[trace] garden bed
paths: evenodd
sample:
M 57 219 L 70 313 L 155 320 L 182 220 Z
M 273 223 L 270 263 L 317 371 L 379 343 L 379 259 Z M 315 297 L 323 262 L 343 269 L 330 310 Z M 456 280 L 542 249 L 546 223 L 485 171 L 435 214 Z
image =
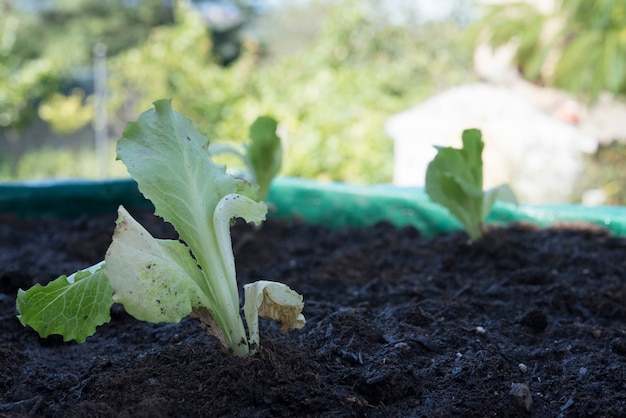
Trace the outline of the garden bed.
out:
M 386 222 L 363 228 L 328 228 L 291 219 L 267 221 L 259 231 L 239 223 L 233 230 L 233 247 L 241 284 L 264 278 L 282 281 L 304 296 L 307 326 L 281 336 L 278 325 L 261 320 L 261 351 L 247 360 L 223 354 L 215 338 L 207 336 L 192 318 L 177 324 L 148 324 L 133 319 L 114 305 L 112 322 L 103 326 L 83 344 L 63 343 L 60 338 L 40 339 L 34 331 L 22 327 L 15 315 L 15 294 L 18 289 L 84 268 L 102 259 L 111 239 L 116 217 L 112 214 L 70 219 L 52 217 L 24 218 L 3 214 L 0 227 L 0 416 L 179 417 L 228 416 L 251 417 L 290 416 L 538 416 L 626 416 L 626 239 L 612 236 L 596 226 L 569 223 L 542 230 L 528 224 L 491 228 L 483 239 L 470 245 L 465 234 L 458 232 L 427 238 L 411 226 L 397 228 Z M 172 229 L 145 210 L 135 210 L 136 218 L 157 237 L 176 238 Z

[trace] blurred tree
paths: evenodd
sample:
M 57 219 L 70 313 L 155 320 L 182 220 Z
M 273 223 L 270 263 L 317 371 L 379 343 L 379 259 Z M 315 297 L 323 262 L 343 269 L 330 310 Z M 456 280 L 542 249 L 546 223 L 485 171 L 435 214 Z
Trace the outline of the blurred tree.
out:
M 423 26 L 395 25 L 389 21 L 383 1 L 374 0 L 361 1 L 346 0 L 332 3 L 319 29 L 319 36 L 306 47 L 278 61 L 265 62 L 253 76 L 257 100 L 245 99 L 248 109 L 255 107 L 259 113 L 270 112 L 282 122 L 287 141 L 284 174 L 327 180 L 338 180 L 362 183 L 386 182 L 391 180 L 393 145 L 383 131 L 384 121 L 391 114 L 418 103 L 434 91 L 467 79 L 472 75 L 463 69 L 469 68 L 469 52 L 453 41 L 459 38 L 459 29 L 448 23 L 435 23 Z M 314 16 L 321 7 L 315 3 L 311 13 L 302 12 L 301 16 Z
M 515 60 L 524 77 L 537 83 L 543 83 L 566 89 L 585 99 L 594 100 L 603 90 L 626 96 L 626 2 L 622 0 L 560 0 L 557 4 L 554 13 L 542 13 L 528 3 L 521 2 L 513 4 L 498 5 L 489 7 L 484 18 L 478 22 L 476 28 L 487 36 L 492 47 L 499 47 L 512 42 L 516 47 Z
M 253 56 L 240 57 L 233 65 L 225 68 L 213 57 L 211 40 L 207 35 L 206 26 L 201 15 L 188 4 L 181 2 L 175 9 L 174 24 L 153 29 L 145 42 L 120 54 L 109 61 L 110 74 L 109 85 L 112 122 L 115 126 L 115 132 L 119 134 L 126 122 L 151 106 L 152 102 L 159 98 L 174 98 L 174 105 L 178 111 L 193 120 L 204 134 L 213 137 L 217 136 L 220 124 L 224 120 L 237 117 L 232 110 L 232 105 L 250 90 L 247 80 L 255 65 Z M 241 139 L 247 138 L 247 132 Z
M 191 9 L 181 6 L 177 8 L 174 25 L 154 29 L 144 45 L 126 51 L 110 61 L 110 78 L 111 104 L 118 134 L 126 121 L 134 119 L 157 98 L 172 97 L 174 107 L 193 121 L 203 133 L 213 140 L 246 140 L 248 128 L 258 115 L 270 114 L 280 121 L 286 146 L 283 174 L 362 183 L 391 181 L 393 144 L 386 136 L 383 129 L 385 119 L 391 114 L 414 105 L 436 91 L 472 78 L 470 49 L 458 42 L 462 30 L 448 21 L 420 26 L 393 25 L 386 17 L 383 2 L 379 0 L 333 2 L 320 27 L 320 35 L 308 45 L 278 59 L 263 60 L 263 48 L 253 42 L 245 43 L 243 55 L 229 67 L 223 68 L 212 58 L 210 41 L 204 37 L 201 17 Z M 315 11 L 320 11 L 318 2 L 312 2 Z M 293 16 L 309 16 L 305 11 Z
M 393 162 L 393 143 L 384 134 L 384 120 L 392 114 L 415 105 L 436 91 L 458 84 L 472 78 L 470 49 L 460 42 L 461 29 L 450 22 L 433 22 L 417 26 L 408 19 L 406 25 L 394 24 L 389 17 L 385 2 L 380 0 L 344 0 L 334 2 L 321 26 L 319 36 L 309 47 L 281 61 L 267 63 L 255 75 L 259 112 L 270 112 L 280 120 L 287 132 L 287 156 L 284 161 L 284 173 L 323 180 L 338 180 L 361 183 L 390 182 Z
M 153 26 L 172 22 L 171 9 L 161 0 L 138 0 L 130 2 L 125 0 L 57 0 L 53 2 L 41 1 L 21 2 L 17 0 L 0 0 L 0 129 L 10 128 L 17 133 L 27 126 L 36 115 L 38 105 L 64 87 L 70 90 L 76 85 L 73 78 L 77 68 L 90 67 L 92 60 L 92 47 L 99 42 L 107 44 L 110 53 L 114 54 L 144 40 Z M 58 95 L 53 98 L 58 105 L 64 99 Z M 71 105 L 76 105 L 75 96 L 67 98 Z
M 95 44 L 104 42 L 110 55 L 114 55 L 129 47 L 140 43 L 146 39 L 152 27 L 172 23 L 172 11 L 163 0 L 109 0 L 105 1 L 91 0 L 56 0 L 52 2 L 39 1 L 37 12 L 21 13 L 21 25 L 16 38 L 16 50 L 23 59 L 32 59 L 40 57 L 61 57 L 66 68 L 90 66 L 92 62 L 92 49 Z M 16 0 L 4 0 L 14 3 L 13 10 L 18 10 Z
M 115 134 L 119 134 L 127 121 L 136 119 L 139 113 L 151 107 L 151 102 L 160 98 L 173 98 L 176 110 L 186 115 L 212 140 L 247 140 L 249 125 L 261 114 L 272 114 L 280 123 L 281 135 L 286 141 L 285 157 L 282 174 L 363 183 L 387 182 L 391 180 L 393 143 L 384 133 L 384 121 L 389 115 L 414 105 L 435 92 L 471 79 L 471 48 L 460 42 L 462 29 L 452 22 L 433 22 L 419 26 L 408 20 L 404 25 L 391 22 L 384 0 L 319 0 L 308 2 L 287 3 L 286 10 L 279 10 L 293 28 L 299 28 L 298 17 L 308 25 L 313 21 L 311 36 L 302 46 L 294 47 L 286 54 L 265 54 L 263 44 L 244 37 L 241 57 L 225 68 L 212 53 L 213 48 L 203 16 L 187 1 L 177 1 L 171 24 L 154 26 L 140 44 L 130 46 L 109 57 L 109 119 Z M 66 99 L 72 103 L 61 105 L 55 95 L 45 102 L 43 114 L 49 121 L 62 122 L 64 118 L 47 112 L 53 109 L 78 112 L 86 118 L 89 113 L 77 107 L 78 93 Z M 283 25 L 273 25 L 273 39 L 290 38 Z M 59 129 L 71 128 L 66 124 Z
M 37 113 L 34 105 L 38 100 L 54 91 L 58 88 L 58 64 L 56 60 L 51 58 L 37 57 L 25 58 L 19 52 L 22 47 L 21 39 L 24 26 L 33 25 L 32 16 L 13 11 L 11 4 L 8 0 L 4 0 L 0 5 L 0 129 L 11 127 L 19 130 L 25 127 Z
M 257 14 L 260 0 L 234 0 L 228 1 L 206 0 L 58 0 L 51 1 L 39 0 L 22 1 L 14 0 L 0 0 L 0 129 L 12 128 L 17 133 L 32 122 L 35 115 L 43 113 L 37 108 L 44 103 L 44 119 L 57 122 L 71 115 L 70 109 L 75 109 L 77 123 L 66 123 L 60 130 L 77 129 L 89 122 L 85 116 L 93 112 L 87 101 L 79 103 L 75 99 L 81 95 L 88 99 L 93 83 L 91 72 L 93 46 L 99 43 L 106 44 L 109 57 L 113 57 L 128 49 L 145 43 L 153 28 L 173 25 L 175 4 L 190 6 L 201 13 L 204 22 L 198 21 L 198 34 L 203 38 L 214 36 L 216 42 L 208 43 L 219 63 L 228 65 L 240 55 L 239 32 L 244 24 Z M 206 39 L 200 39 L 199 44 L 206 44 Z

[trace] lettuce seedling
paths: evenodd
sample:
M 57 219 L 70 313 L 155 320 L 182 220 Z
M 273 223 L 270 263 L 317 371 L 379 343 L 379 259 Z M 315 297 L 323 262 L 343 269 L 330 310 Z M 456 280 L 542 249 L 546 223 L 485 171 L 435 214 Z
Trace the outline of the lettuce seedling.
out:
M 278 122 L 270 116 L 261 116 L 256 119 L 254 123 L 250 126 L 249 132 L 250 142 L 244 145 L 244 150 L 242 151 L 234 145 L 230 144 L 213 144 L 208 148 L 213 155 L 229 153 L 235 156 L 243 162 L 247 170 L 247 177 L 250 182 L 259 185 L 258 195 L 261 200 L 265 199 L 269 190 L 270 183 L 279 172 L 281 168 L 283 151 L 281 139 L 277 134 Z
M 140 320 L 151 322 L 177 322 L 190 315 L 199 319 L 204 330 L 216 337 L 227 350 L 238 356 L 246 356 L 256 351 L 258 344 L 258 316 L 281 321 L 283 331 L 304 326 L 302 297 L 282 283 L 264 281 L 245 286 L 245 311 L 247 332 L 240 313 L 239 296 L 230 232 L 231 221 L 238 216 L 251 223 L 258 224 L 266 218 L 267 204 L 255 200 L 256 186 L 226 174 L 226 168 L 213 162 L 208 151 L 209 140 L 194 129 L 189 120 L 172 110 L 170 100 L 159 100 L 134 123 L 129 123 L 117 145 L 117 154 L 137 182 L 141 193 L 155 205 L 155 213 L 174 226 L 181 240 L 155 239 L 120 205 L 112 242 L 104 261 L 68 277 L 61 276 L 44 287 L 37 285 L 26 291 L 18 290 L 17 307 L 21 324 L 31 326 L 43 337 L 58 333 L 66 340 L 83 341 L 95 332 L 96 327 L 110 320 L 109 310 L 115 301 L 121 303 L 129 314 Z
M 438 151 L 434 159 L 429 163 L 426 173 L 426 191 L 432 201 L 442 205 L 447 208 L 452 215 L 459 220 L 465 230 L 473 241 L 478 240 L 483 234 L 483 223 L 491 209 L 496 199 L 517 203 L 516 197 L 508 185 L 504 184 L 483 192 L 483 170 L 482 153 L 484 146 L 481 131 L 477 129 L 467 129 L 462 134 L 463 149 L 457 149 L 450 147 L 436 147 Z

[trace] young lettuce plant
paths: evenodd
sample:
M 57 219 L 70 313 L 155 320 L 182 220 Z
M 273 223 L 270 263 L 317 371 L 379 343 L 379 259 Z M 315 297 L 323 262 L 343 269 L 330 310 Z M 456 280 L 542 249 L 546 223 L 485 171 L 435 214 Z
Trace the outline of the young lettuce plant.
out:
M 483 234 L 483 223 L 490 211 L 496 199 L 517 203 L 516 197 L 510 187 L 504 184 L 483 192 L 483 170 L 482 153 L 484 146 L 481 131 L 477 129 L 467 129 L 462 134 L 463 149 L 457 149 L 449 147 L 436 147 L 438 151 L 434 159 L 428 164 L 425 181 L 427 193 L 433 202 L 443 205 L 460 222 L 472 241 L 479 239 Z
M 261 200 L 265 199 L 269 190 L 270 183 L 281 169 L 283 152 L 281 139 L 277 134 L 278 122 L 270 116 L 261 116 L 256 119 L 254 123 L 250 126 L 249 132 L 250 142 L 244 145 L 244 150 L 242 151 L 234 145 L 230 144 L 211 144 L 209 150 L 212 155 L 223 154 L 232 154 L 241 160 L 246 167 L 249 181 L 259 186 L 258 195 Z
M 174 226 L 181 241 L 155 239 L 120 205 L 112 242 L 103 261 L 68 277 L 61 276 L 44 287 L 37 285 L 26 291 L 19 290 L 16 303 L 21 323 L 34 329 L 43 337 L 53 334 L 61 334 L 65 341 L 74 340 L 81 342 L 94 333 L 97 326 L 110 321 L 110 309 L 114 302 L 121 303 L 129 314 L 140 320 L 151 322 L 177 322 L 189 315 L 198 318 L 204 330 L 217 337 L 225 349 L 238 356 L 245 357 L 255 352 L 259 343 L 258 316 L 281 321 L 283 334 L 293 328 L 301 328 L 305 323 L 302 297 L 282 283 L 263 281 L 244 286 L 247 333 L 240 314 L 239 297 L 230 232 L 231 221 L 239 216 L 248 222 L 258 224 L 264 220 L 267 210 L 266 204 L 255 200 L 256 187 L 226 174 L 225 167 L 214 164 L 208 151 L 209 140 L 195 129 L 189 120 L 172 110 L 170 100 L 159 100 L 134 123 L 129 123 L 117 145 L 118 158 L 124 162 L 145 197 L 154 203 L 155 213 Z

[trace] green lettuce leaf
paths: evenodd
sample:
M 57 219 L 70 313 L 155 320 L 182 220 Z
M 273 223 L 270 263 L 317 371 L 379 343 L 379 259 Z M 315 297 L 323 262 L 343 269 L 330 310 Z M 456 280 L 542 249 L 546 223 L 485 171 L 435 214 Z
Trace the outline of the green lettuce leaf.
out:
M 247 157 L 252 166 L 256 182 L 259 186 L 259 195 L 263 200 L 267 195 L 270 184 L 274 177 L 279 173 L 282 163 L 282 154 L 283 152 L 281 139 L 277 134 L 278 122 L 270 116 L 263 116 L 256 119 L 250 128 L 249 132 L 251 143 L 247 145 Z
M 210 305 L 201 289 L 204 285 L 204 278 L 201 271 L 189 253 L 189 249 L 180 242 L 172 240 L 161 240 L 153 238 L 121 205 L 118 211 L 118 219 L 112 242 L 106 254 L 106 273 L 112 287 L 115 291 L 113 298 L 116 302 L 123 304 L 126 311 L 137 319 L 154 323 L 163 322 L 178 322 L 191 313 L 193 308 Z
M 496 199 L 504 200 L 516 203 L 515 195 L 508 185 L 502 185 L 487 191 L 483 193 L 483 170 L 482 153 L 484 146 L 481 131 L 477 129 L 468 129 L 463 132 L 462 137 L 463 147 L 459 149 L 448 147 L 437 147 L 438 151 L 436 156 L 428 165 L 425 182 L 426 186 L 426 191 L 432 201 L 440 204 L 447 208 L 452 215 L 457 218 L 473 241 L 483 236 L 483 223 L 490 211 Z
M 26 291 L 19 289 L 16 302 L 16 306 L 19 313 L 18 318 L 24 326 L 30 326 L 43 338 L 53 334 L 62 335 L 64 341 L 75 340 L 80 343 L 85 341 L 87 337 L 95 333 L 96 327 L 110 321 L 110 309 L 113 304 L 112 289 L 104 274 L 103 262 L 86 269 L 79 271 L 68 277 L 61 276 L 45 286 L 36 285 Z
M 130 174 L 137 180 L 140 191 L 155 205 L 155 213 L 173 225 L 188 248 L 206 280 L 195 283 L 207 298 L 207 309 L 212 318 L 224 332 L 228 345 L 236 354 L 244 356 L 248 354 L 247 347 L 242 347 L 241 341 L 247 341 L 245 330 L 239 311 L 239 297 L 230 237 L 230 220 L 235 217 L 243 217 L 247 222 L 259 223 L 264 220 L 267 209 L 266 203 L 254 201 L 257 188 L 244 181 L 226 174 L 226 168 L 211 161 L 208 151 L 209 140 L 197 131 L 188 119 L 172 110 L 170 100 L 159 100 L 154 103 L 155 109 L 144 112 L 136 122 L 128 124 L 117 146 L 118 157 L 125 163 Z M 107 263 L 111 264 L 114 260 L 107 257 Z
M 153 322 L 177 322 L 190 315 L 200 320 L 200 325 L 209 333 L 216 336 L 222 345 L 233 354 L 245 357 L 258 346 L 258 318 L 250 319 L 248 336 L 241 313 L 230 231 L 234 217 L 257 224 L 265 220 L 267 204 L 255 200 L 258 187 L 226 174 L 226 167 L 215 164 L 210 158 L 208 139 L 199 133 L 185 117 L 173 111 L 169 99 L 154 102 L 155 108 L 143 113 L 137 122 L 128 124 L 117 146 L 118 155 L 137 182 L 140 190 L 155 205 L 155 213 L 171 223 L 178 232 L 180 240 L 156 240 L 120 205 L 112 243 L 106 253 L 105 261 L 68 277 L 62 276 L 45 287 L 37 285 L 27 291 L 18 291 L 17 306 L 22 324 L 31 326 L 43 337 L 52 334 L 61 334 L 66 341 L 72 339 L 81 342 L 94 333 L 97 326 L 110 320 L 109 310 L 114 302 L 122 303 L 127 312 L 138 319 Z M 267 300 L 254 296 L 255 313 L 263 317 L 282 321 L 284 330 L 304 325 L 302 298 L 284 285 L 267 286 Z M 257 127 L 251 135 L 266 135 L 277 126 L 271 125 Z M 250 318 L 250 304 L 245 314 Z

